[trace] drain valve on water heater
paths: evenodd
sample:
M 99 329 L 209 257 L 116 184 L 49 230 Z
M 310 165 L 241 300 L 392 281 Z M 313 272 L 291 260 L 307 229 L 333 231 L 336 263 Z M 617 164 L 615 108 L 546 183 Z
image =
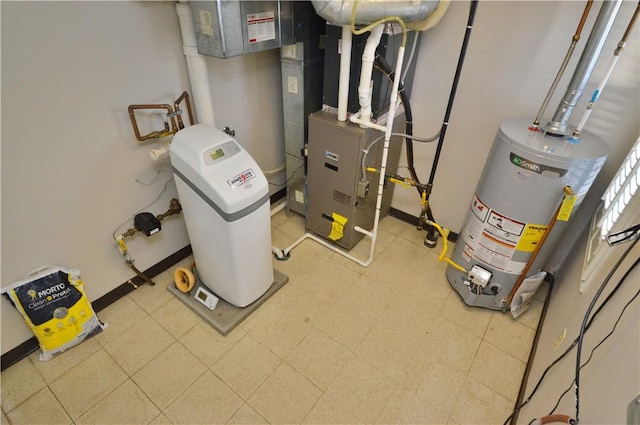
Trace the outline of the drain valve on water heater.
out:
M 491 280 L 492 274 L 491 272 L 478 266 L 479 265 L 474 265 L 468 273 L 468 277 L 470 284 L 484 288 L 488 285 L 489 281 Z

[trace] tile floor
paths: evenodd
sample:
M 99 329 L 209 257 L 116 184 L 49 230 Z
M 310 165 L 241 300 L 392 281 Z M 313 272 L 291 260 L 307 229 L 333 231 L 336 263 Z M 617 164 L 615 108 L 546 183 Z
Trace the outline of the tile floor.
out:
M 374 262 L 366 269 L 309 239 L 294 249 L 290 260 L 273 264 L 290 278 L 287 284 L 229 335 L 224 338 L 165 290 L 173 275 L 170 269 L 157 277 L 155 287 L 145 285 L 98 314 L 109 326 L 103 333 L 48 362 L 39 362 L 37 352 L 1 373 L 2 424 L 216 424 L 315 424 L 405 423 L 422 424 L 502 424 L 514 404 L 542 306 L 542 295 L 517 322 L 504 313 L 466 307 L 444 278 L 445 265 L 437 261 L 438 252 L 422 246 L 422 233 L 392 217 L 382 219 Z M 272 218 L 273 244 L 284 249 L 305 232 L 302 217 L 282 211 Z M 370 244 L 364 241 L 351 252 L 366 260 Z M 191 264 L 190 257 L 175 267 Z

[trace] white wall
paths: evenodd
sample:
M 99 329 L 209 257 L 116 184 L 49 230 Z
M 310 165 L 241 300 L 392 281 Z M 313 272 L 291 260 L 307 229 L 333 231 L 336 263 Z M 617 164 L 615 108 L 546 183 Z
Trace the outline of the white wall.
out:
M 47 263 L 81 269 L 90 299 L 94 300 L 131 278 L 133 274 L 120 258 L 111 236 L 115 228 L 137 210 L 155 199 L 171 175 L 163 171 L 151 186 L 136 183 L 136 179 L 148 182 L 160 168 L 168 168 L 168 160 L 152 164 L 147 151 L 162 144 L 136 142 L 127 110 L 128 104 L 171 103 L 185 90 L 190 90 L 174 2 L 1 2 L 2 58 L 2 172 L 1 274 L 3 287 L 23 278 L 29 271 Z M 274 51 L 226 60 L 208 59 L 217 124 L 234 128 L 239 142 L 250 151 L 264 170 L 274 169 L 283 162 L 281 91 L 279 53 Z M 189 244 L 182 216 L 165 219 L 162 232 L 148 239 L 140 234 L 126 240 L 137 268 L 144 270 Z M 3 354 L 33 336 L 4 297 L 1 301 L 1 346 Z M 172 183 L 159 202 L 146 210 L 156 214 L 166 211 L 170 198 L 178 196 Z M 133 225 L 128 221 L 120 233 Z M 271 185 L 271 194 L 280 189 Z M 281 183 L 277 175 L 271 181 Z

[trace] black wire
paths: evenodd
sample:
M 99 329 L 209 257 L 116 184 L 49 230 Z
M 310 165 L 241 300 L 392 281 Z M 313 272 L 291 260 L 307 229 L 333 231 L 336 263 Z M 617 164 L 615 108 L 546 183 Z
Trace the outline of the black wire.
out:
M 613 275 L 632 249 L 640 239 L 639 234 L 635 234 L 635 239 L 619 259 L 596 293 L 584 316 L 578 339 L 576 359 L 575 382 L 575 400 L 576 412 L 575 417 L 576 423 L 579 423 L 579 413 L 580 403 L 579 396 L 580 374 L 580 370 L 581 354 L 584 336 L 591 311 Z
M 440 133 L 440 139 L 436 151 L 428 183 L 433 184 L 438 163 L 445 137 L 446 131 L 451 113 L 455 96 L 466 54 L 466 52 L 470 37 L 477 6 L 477 0 L 472 0 L 466 29 L 459 57 L 447 106 Z
M 624 313 L 627 308 L 640 294 L 640 289 L 626 304 L 623 308 L 611 331 L 591 350 L 589 357 L 586 362 L 581 365 L 580 368 L 581 369 L 588 364 L 591 360 L 596 349 L 600 347 L 614 332 Z M 555 405 L 548 415 L 552 415 L 558 407 L 562 399 L 571 389 L 576 380 L 574 379 L 567 389 L 561 394 Z
M 536 393 L 549 371 L 564 358 L 565 358 L 578 343 L 578 338 L 576 338 L 568 348 L 550 364 L 546 367 L 531 393 L 519 406 L 516 406 L 510 416 L 504 421 L 504 425 L 507 425 L 512 418 L 525 406 L 526 406 Z M 585 332 L 590 328 L 593 322 L 612 297 L 620 288 L 630 274 L 640 262 L 640 258 L 638 258 L 630 267 L 621 278 L 616 286 L 607 297 L 593 315 L 587 324 Z M 616 264 L 616 269 L 620 265 Z

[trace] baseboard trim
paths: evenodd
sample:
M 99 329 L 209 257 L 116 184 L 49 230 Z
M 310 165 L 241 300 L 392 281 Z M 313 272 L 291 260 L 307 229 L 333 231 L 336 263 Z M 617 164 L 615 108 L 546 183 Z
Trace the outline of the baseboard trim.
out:
M 125 282 L 99 298 L 92 302 L 93 309 L 97 313 L 109 306 L 128 294 L 132 292 L 138 287 L 146 283 L 144 279 L 138 275 Z M 1 363 L 0 370 L 3 371 L 14 364 L 28 356 L 39 349 L 39 346 L 36 337 L 32 337 L 1 356 Z M 192 254 L 191 246 L 187 245 L 144 271 L 143 274 L 152 279 L 158 275 Z

